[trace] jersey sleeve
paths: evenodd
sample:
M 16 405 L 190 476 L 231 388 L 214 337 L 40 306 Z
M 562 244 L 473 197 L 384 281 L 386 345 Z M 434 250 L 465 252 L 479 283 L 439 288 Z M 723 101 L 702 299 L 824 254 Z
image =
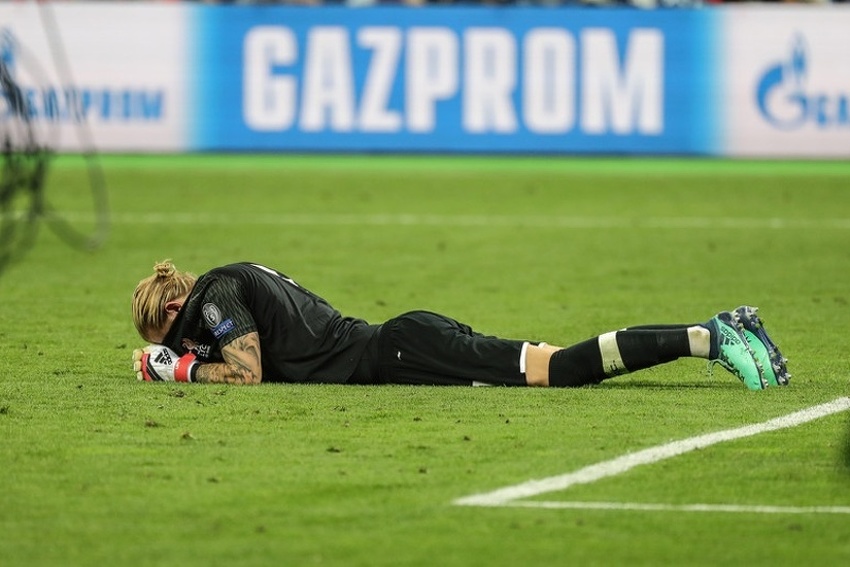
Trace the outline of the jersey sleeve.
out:
M 201 308 L 201 313 L 204 326 L 208 328 L 221 347 L 225 346 L 237 338 L 258 330 L 256 322 L 248 307 L 244 290 L 240 282 L 232 277 L 222 276 L 211 283 L 205 294 Z

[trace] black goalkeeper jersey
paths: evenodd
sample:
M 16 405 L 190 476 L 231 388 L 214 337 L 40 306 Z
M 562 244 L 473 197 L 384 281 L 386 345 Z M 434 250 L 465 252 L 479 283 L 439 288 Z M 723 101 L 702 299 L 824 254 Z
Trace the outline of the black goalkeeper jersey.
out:
M 344 317 L 323 299 L 300 286 L 287 276 L 264 266 L 248 263 L 238 263 L 214 269 L 199 277 L 193 289 L 164 340 L 164 345 L 181 354 L 193 351 L 201 362 L 222 362 L 221 348 L 240 336 L 256 331 L 259 335 L 264 382 L 316 382 L 343 383 L 352 375 L 377 327 L 360 319 Z

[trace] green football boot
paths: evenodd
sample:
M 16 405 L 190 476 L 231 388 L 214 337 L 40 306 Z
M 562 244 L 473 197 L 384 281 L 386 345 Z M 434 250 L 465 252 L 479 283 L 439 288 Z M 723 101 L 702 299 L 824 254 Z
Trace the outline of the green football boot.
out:
M 711 365 L 718 364 L 739 378 L 749 390 L 760 390 L 766 388 L 768 383 L 764 376 L 762 364 L 747 339 L 744 330 L 740 328 L 732 312 L 725 311 L 718 314 L 704 325 L 710 332 L 710 344 L 709 361 Z
M 745 336 L 761 365 L 765 377 L 769 385 L 776 386 L 784 386 L 788 384 L 791 376 L 786 367 L 787 359 L 783 357 L 778 347 L 771 339 L 765 330 L 764 323 L 757 314 L 758 307 L 742 306 L 735 309 L 734 316 L 739 324 L 738 328 L 743 328 Z

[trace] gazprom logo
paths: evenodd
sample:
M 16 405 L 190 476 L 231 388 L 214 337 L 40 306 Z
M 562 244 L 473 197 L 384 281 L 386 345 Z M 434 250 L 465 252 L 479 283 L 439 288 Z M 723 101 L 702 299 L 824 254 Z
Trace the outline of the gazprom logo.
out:
M 528 133 L 546 135 L 566 134 L 659 136 L 664 133 L 664 33 L 658 28 L 635 28 L 619 36 L 612 28 L 588 27 L 578 32 L 549 26 L 530 29 L 521 33 L 502 27 L 415 26 L 411 27 L 369 26 L 355 27 L 316 25 L 306 30 L 306 41 L 299 30 L 284 26 L 263 24 L 249 29 L 243 40 L 243 116 L 246 127 L 259 132 L 281 132 L 293 129 L 308 132 L 412 133 L 417 135 L 451 131 L 455 124 L 467 135 Z M 459 117 L 445 110 L 447 106 L 459 107 Z
M 81 119 L 99 120 L 103 122 L 148 122 L 162 120 L 165 114 L 165 93 L 163 89 L 112 88 L 108 86 L 98 87 L 79 85 L 57 85 L 47 83 L 43 73 L 44 68 L 20 45 L 9 28 L 0 28 L 0 58 L 12 78 L 17 82 L 26 101 L 30 118 L 59 122 L 75 122 Z M 4 90 L 0 99 L 0 119 L 8 118 L 14 113 Z M 39 74 L 33 76 L 27 72 Z
M 811 125 L 819 129 L 850 128 L 850 93 L 826 93 L 809 87 L 808 80 L 810 62 L 805 39 L 798 35 L 793 41 L 790 55 L 787 60 L 778 62 L 765 71 L 758 83 L 756 97 L 758 108 L 765 120 L 775 127 L 784 130 L 792 130 Z

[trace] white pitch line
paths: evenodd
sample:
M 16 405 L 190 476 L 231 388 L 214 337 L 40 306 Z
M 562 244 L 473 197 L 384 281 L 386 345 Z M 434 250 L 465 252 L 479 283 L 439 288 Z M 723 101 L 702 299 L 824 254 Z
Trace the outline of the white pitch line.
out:
M 531 508 L 597 510 L 630 511 L 649 511 L 692 512 L 738 513 L 775 514 L 850 514 L 850 507 L 840 506 L 823 506 L 801 507 L 755 505 L 709 504 L 692 504 L 682 505 L 647 503 L 613 502 L 547 501 L 516 501 L 505 504 L 505 506 Z
M 230 214 L 193 212 L 143 213 L 112 212 L 109 220 L 115 224 L 153 225 L 164 224 L 186 224 L 219 226 L 235 224 L 277 226 L 426 226 L 449 227 L 521 227 L 577 229 L 715 229 L 814 230 L 850 230 L 850 218 L 817 219 L 773 218 L 646 217 L 642 218 L 549 216 L 543 215 L 482 215 L 398 214 L 290 213 L 273 214 L 265 213 L 234 213 Z M 64 219 L 74 222 L 96 222 L 95 216 L 89 213 L 60 213 Z
M 567 474 L 531 481 L 485 493 L 477 494 L 457 499 L 452 503 L 456 505 L 473 506 L 500 506 L 511 505 L 515 500 L 533 497 L 545 493 L 561 491 L 575 485 L 592 483 L 601 479 L 621 474 L 639 466 L 654 463 L 713 445 L 776 430 L 793 427 L 833 414 L 850 409 L 850 398 L 842 397 L 829 402 L 760 423 L 697 436 L 653 447 L 588 466 Z

